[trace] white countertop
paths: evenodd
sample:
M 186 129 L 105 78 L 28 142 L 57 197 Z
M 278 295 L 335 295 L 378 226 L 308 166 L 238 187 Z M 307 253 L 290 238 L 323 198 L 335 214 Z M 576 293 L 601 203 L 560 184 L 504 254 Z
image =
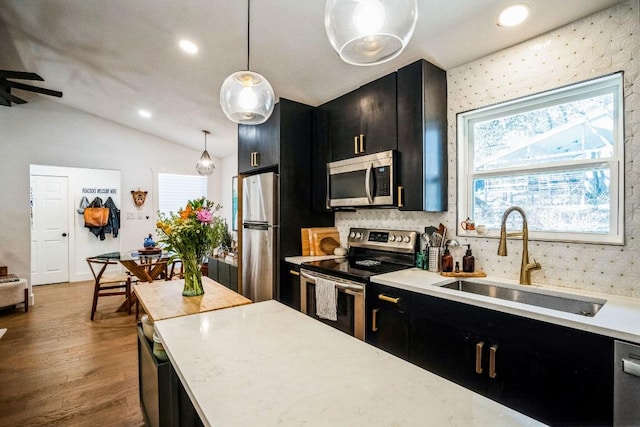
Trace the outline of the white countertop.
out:
M 415 268 L 373 276 L 370 281 L 377 283 L 461 302 L 561 325 L 629 341 L 640 344 L 640 299 L 544 285 L 519 285 L 517 281 L 493 277 L 463 279 L 480 282 L 493 283 L 504 283 L 518 287 L 524 290 L 537 290 L 555 295 L 566 296 L 577 295 L 606 300 L 605 304 L 593 318 L 506 300 L 443 288 L 438 286 L 460 279 L 446 277 L 433 273 Z
M 541 425 L 536 421 L 365 343 L 272 300 L 223 310 L 158 321 L 155 327 L 163 342 L 171 362 L 205 425 L 222 426 L 426 426 L 488 426 Z
M 304 262 L 307 262 L 323 260 L 340 258 L 340 256 L 332 255 L 325 255 L 321 256 L 303 256 L 285 257 L 285 261 L 293 264 L 300 265 Z

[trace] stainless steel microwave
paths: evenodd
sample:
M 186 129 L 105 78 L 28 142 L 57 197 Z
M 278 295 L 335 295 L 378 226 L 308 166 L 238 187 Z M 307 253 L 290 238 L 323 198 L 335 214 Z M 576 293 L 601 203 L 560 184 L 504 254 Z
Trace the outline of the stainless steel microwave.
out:
M 395 180 L 395 160 L 397 153 L 393 150 L 327 163 L 327 208 L 370 206 L 390 206 L 394 204 L 393 192 Z

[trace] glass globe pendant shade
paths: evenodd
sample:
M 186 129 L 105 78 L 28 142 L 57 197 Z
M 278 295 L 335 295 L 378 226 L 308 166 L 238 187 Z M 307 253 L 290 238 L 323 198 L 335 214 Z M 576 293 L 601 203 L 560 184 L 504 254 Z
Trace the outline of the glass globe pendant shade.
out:
M 271 85 L 262 75 L 251 71 L 238 71 L 226 78 L 221 88 L 220 95 L 220 103 L 224 113 L 232 121 L 241 124 L 256 125 L 264 122 L 269 118 L 273 111 L 275 103 L 275 95 Z
M 329 41 L 343 61 L 353 65 L 376 65 L 390 60 L 398 56 L 404 49 L 408 43 L 415 29 L 418 13 L 417 0 L 327 0 L 325 8 L 325 28 Z

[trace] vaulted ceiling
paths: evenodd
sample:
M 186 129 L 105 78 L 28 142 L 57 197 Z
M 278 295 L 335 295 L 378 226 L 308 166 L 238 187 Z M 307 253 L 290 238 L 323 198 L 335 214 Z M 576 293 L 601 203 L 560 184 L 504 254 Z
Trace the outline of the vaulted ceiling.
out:
M 247 0 L 3 0 L 0 4 L 0 69 L 37 72 L 47 81 L 43 86 L 64 92 L 64 96 L 53 100 L 162 138 L 199 150 L 203 146 L 202 128 L 212 132 L 207 145 L 212 156 L 225 157 L 236 151 L 236 125 L 226 119 L 219 105 L 219 88 L 228 74 L 247 68 Z M 271 83 L 277 96 L 316 106 L 422 57 L 446 70 L 526 40 L 616 4 L 621 0 L 525 0 L 532 10 L 529 20 L 519 27 L 508 28 L 496 26 L 496 18 L 501 8 L 518 1 L 498 0 L 419 0 L 419 17 L 414 35 L 409 45 L 398 58 L 379 66 L 359 67 L 343 63 L 329 45 L 324 28 L 324 0 L 254 0 L 251 4 L 250 35 L 250 68 L 264 75 Z M 178 43 L 184 37 L 200 46 L 197 55 L 189 55 L 179 49 Z M 153 112 L 150 119 L 141 118 L 136 111 L 143 108 Z M 23 93 L 19 95 L 33 103 L 41 95 Z M 28 108 L 23 104 L 10 108 Z

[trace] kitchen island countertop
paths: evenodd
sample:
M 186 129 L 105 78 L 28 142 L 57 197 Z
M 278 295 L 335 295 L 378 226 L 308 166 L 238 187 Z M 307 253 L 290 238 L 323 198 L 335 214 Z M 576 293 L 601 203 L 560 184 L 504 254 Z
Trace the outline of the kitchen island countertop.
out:
M 495 283 L 502 283 L 519 287 L 523 290 L 540 291 L 555 295 L 569 297 L 574 295 L 606 300 L 604 305 L 595 316 L 591 317 L 510 301 L 439 287 L 459 279 L 444 276 L 415 268 L 373 276 L 371 280 L 376 283 L 491 309 L 599 334 L 640 344 L 640 299 L 636 298 L 593 292 L 578 289 L 541 285 L 519 285 L 518 281 L 494 277 L 464 279 L 490 284 Z
M 158 321 L 156 327 L 175 370 L 205 425 L 318 426 L 323 425 L 410 426 L 438 425 L 459 426 L 486 426 L 540 425 L 538 422 L 343 333 L 275 301 L 271 300 L 243 306 Z

